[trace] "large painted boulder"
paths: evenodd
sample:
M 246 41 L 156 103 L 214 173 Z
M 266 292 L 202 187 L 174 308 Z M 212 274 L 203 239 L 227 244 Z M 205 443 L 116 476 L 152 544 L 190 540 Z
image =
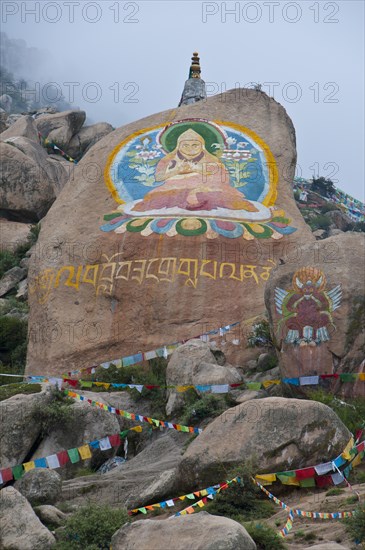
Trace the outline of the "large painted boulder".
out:
M 343 392 L 346 395 L 365 395 L 365 383 L 358 375 L 365 370 L 364 351 L 365 345 L 364 315 L 365 293 L 365 236 L 361 233 L 346 232 L 300 248 L 296 262 L 278 265 L 266 287 L 266 303 L 279 352 L 281 375 L 286 378 L 305 377 L 305 385 L 319 384 L 325 388 Z M 332 375 L 317 380 L 320 375 Z M 331 376 L 345 374 L 337 378 Z
M 27 373 L 60 373 L 183 340 L 240 321 L 235 331 L 215 340 L 217 346 L 225 344 L 224 352 L 231 364 L 241 360 L 246 351 L 245 331 L 253 319 L 264 312 L 264 287 L 276 263 L 289 255 L 302 243 L 314 240 L 295 204 L 291 187 L 296 161 L 295 130 L 283 107 L 261 91 L 241 89 L 154 115 L 117 129 L 94 145 L 77 166 L 74 173 L 46 217 L 30 267 L 30 338 L 27 363 Z

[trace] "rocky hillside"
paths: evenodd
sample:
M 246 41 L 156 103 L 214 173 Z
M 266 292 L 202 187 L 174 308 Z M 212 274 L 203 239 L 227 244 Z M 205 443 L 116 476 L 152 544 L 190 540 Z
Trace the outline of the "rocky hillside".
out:
M 364 233 L 340 208 L 311 191 L 304 202 L 280 176 L 285 166 L 294 175 L 296 155 L 294 128 L 284 109 L 261 92 L 256 110 L 227 92 L 225 102 L 215 99 L 155 115 L 116 130 L 106 123 L 84 126 L 84 111 L 53 112 L 48 109 L 25 115 L 1 114 L 4 128 L 0 135 L 2 182 L 0 190 L 0 502 L 1 548 L 12 550 L 123 549 L 155 550 L 163 548 L 214 550 L 295 549 L 339 550 L 361 548 L 365 543 L 365 404 L 365 344 Z M 260 156 L 241 139 L 253 140 L 277 166 L 257 196 L 255 186 L 245 188 L 244 221 L 169 213 L 162 219 L 149 210 L 138 219 L 129 212 L 145 198 L 137 182 L 154 192 L 157 188 L 149 179 L 160 161 L 162 146 L 171 148 L 169 170 L 174 170 L 174 149 L 163 133 L 179 127 L 199 130 L 202 120 L 206 126 L 194 140 L 222 147 L 219 163 L 235 174 L 234 157 L 246 175 Z M 128 175 L 136 179 L 130 189 L 122 155 L 134 161 Z M 210 170 L 203 192 L 216 184 Z M 126 206 L 118 199 L 123 183 Z

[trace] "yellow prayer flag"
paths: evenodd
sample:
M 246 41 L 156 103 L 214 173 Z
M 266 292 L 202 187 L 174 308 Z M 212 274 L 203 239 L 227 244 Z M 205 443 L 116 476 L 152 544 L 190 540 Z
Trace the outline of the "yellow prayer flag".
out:
M 255 478 L 258 481 L 263 485 L 271 484 L 272 482 L 276 481 L 276 474 L 274 473 L 270 473 L 272 474 L 266 474 L 256 475 Z
M 208 493 L 206 489 L 204 489 L 200 491 L 201 496 L 206 496 Z
M 131 431 L 134 431 L 139 433 L 142 432 L 142 426 L 137 426 L 133 428 L 132 427 Z
M 361 453 L 359 453 L 354 459 L 351 464 L 352 464 L 352 467 L 354 467 L 358 466 L 361 462 Z
M 186 391 L 192 386 L 184 385 L 179 385 L 181 386 L 176 386 L 176 390 L 181 393 Z
M 81 459 L 85 460 L 83 459 L 91 458 L 92 456 L 89 445 L 87 444 L 84 445 L 78 448 L 79 453 L 81 457 Z
M 292 477 L 283 475 L 277 475 L 278 479 L 280 480 L 282 484 L 289 485 L 300 486 L 300 482 L 298 481 L 296 477 Z
M 359 380 L 365 381 L 365 372 L 361 373 L 359 373 Z
M 203 501 L 201 500 L 200 499 L 197 503 L 198 506 L 200 507 L 204 507 L 205 505 Z
M 346 446 L 344 450 L 341 454 L 342 457 L 347 460 L 351 459 L 351 455 L 349 452 L 354 446 L 354 438 L 352 437 Z
M 25 471 L 26 472 L 35 468 L 35 464 L 34 461 L 30 461 L 30 462 L 23 463 L 23 467 Z
M 267 380 L 262 382 L 264 388 L 267 388 L 271 386 L 272 385 L 279 384 L 280 382 L 280 380 L 275 380 L 275 379 L 273 380 Z
M 183 501 L 184 499 L 185 501 L 186 496 L 184 495 L 182 496 L 180 496 L 179 499 Z

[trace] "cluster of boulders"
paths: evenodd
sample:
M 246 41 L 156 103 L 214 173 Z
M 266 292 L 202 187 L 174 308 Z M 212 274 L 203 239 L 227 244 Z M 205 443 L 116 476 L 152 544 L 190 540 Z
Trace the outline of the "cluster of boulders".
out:
M 311 226 L 317 221 L 324 226 L 319 228 L 313 227 L 312 230 L 316 240 L 320 240 L 335 236 L 352 230 L 356 224 L 341 208 L 334 203 L 324 198 L 316 192 L 310 191 L 307 196 L 307 201 L 304 202 L 297 199 L 297 203 L 306 222 Z
M 93 144 L 113 130 L 109 123 L 100 123 L 83 127 L 87 114 L 79 109 L 62 112 L 55 112 L 51 109 L 44 109 L 31 115 L 2 115 L 6 127 L 0 134 L 0 146 L 2 177 L 2 184 L 0 192 L 0 214 L 7 219 L 24 223 L 34 223 L 42 219 L 46 214 L 72 173 L 73 163 L 68 159 L 79 160 Z

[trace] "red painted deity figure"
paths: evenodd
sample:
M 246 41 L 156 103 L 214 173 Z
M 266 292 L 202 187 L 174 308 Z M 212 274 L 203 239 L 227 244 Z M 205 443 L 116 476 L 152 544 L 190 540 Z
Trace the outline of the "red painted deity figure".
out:
M 275 288 L 275 298 L 276 310 L 282 317 L 278 326 L 278 331 L 281 336 L 285 336 L 285 342 L 294 344 L 315 346 L 330 339 L 328 331 L 329 327 L 335 328 L 332 313 L 340 306 L 342 294 L 341 286 L 337 285 L 331 291 L 326 291 L 326 279 L 324 274 L 320 269 L 312 267 L 302 267 L 294 273 L 291 290 L 287 291 L 279 288 Z

